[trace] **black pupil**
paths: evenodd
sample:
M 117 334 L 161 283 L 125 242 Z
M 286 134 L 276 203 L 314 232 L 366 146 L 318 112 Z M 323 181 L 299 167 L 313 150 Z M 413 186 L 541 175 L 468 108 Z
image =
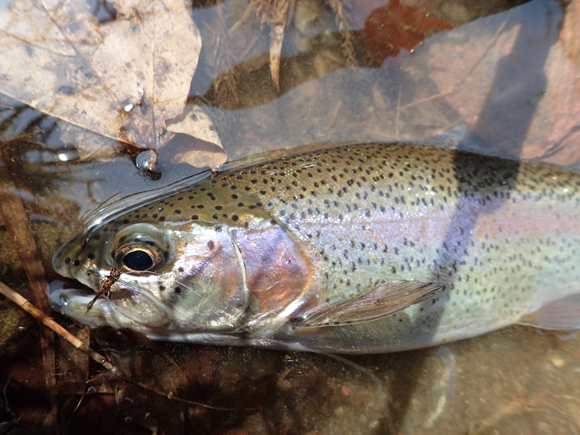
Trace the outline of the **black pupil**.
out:
M 143 271 L 147 270 L 153 266 L 153 260 L 151 256 L 147 252 L 140 250 L 136 250 L 128 253 L 123 257 L 123 264 L 129 268 L 133 270 L 139 271 Z

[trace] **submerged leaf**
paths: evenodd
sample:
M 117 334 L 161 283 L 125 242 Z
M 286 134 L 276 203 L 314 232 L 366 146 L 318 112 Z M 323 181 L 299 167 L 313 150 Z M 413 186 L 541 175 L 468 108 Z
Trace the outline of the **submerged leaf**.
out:
M 95 12 L 93 3 L 85 0 L 49 1 L 17 0 L 0 12 L 0 57 L 11 60 L 0 65 L 0 88 L 3 93 L 52 116 L 115 141 L 147 148 L 158 148 L 168 142 L 175 135 L 167 129 L 166 121 L 182 115 L 201 48 L 201 36 L 192 18 L 189 6 L 182 0 L 167 0 L 156 2 L 137 0 L 99 4 Z M 119 147 L 105 141 L 75 142 L 81 156 L 107 156 L 118 152 Z
M 362 42 L 371 50 L 379 65 L 385 58 L 397 55 L 401 49 L 410 51 L 425 40 L 425 38 L 435 33 L 446 30 L 450 30 L 454 27 L 437 19 L 432 18 L 397 0 L 390 0 L 386 6 L 373 10 L 367 18 L 362 34 Z
M 174 163 L 187 163 L 196 167 L 209 167 L 213 169 L 225 163 L 227 157 L 215 128 L 209 116 L 203 108 L 199 106 L 190 106 L 184 111 L 183 116 L 176 120 L 172 120 L 167 127 L 168 131 L 175 135 L 171 143 L 177 144 L 177 149 L 172 158 Z

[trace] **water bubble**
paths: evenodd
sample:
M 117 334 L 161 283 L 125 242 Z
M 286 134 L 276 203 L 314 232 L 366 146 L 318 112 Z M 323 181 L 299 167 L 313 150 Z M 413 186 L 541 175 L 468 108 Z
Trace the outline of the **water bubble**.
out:
M 154 172 L 156 168 L 158 160 L 157 153 L 153 150 L 146 150 L 137 155 L 135 162 L 138 169 L 142 171 L 150 172 Z

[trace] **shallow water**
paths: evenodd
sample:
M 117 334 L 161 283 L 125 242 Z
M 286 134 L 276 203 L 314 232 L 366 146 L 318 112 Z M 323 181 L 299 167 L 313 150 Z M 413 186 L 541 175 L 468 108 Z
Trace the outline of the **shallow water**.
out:
M 394 354 L 346 357 L 354 364 L 325 355 L 149 342 L 128 332 L 89 331 L 57 315 L 57 320 L 90 341 L 93 348 L 106 355 L 124 374 L 147 388 L 119 380 L 57 338 L 54 348 L 56 355 L 55 385 L 46 384 L 38 329 L 33 320 L 1 299 L 3 321 L 0 333 L 0 419 L 10 433 L 43 433 L 58 426 L 61 433 L 92 433 L 369 434 L 390 433 L 413 434 L 572 434 L 580 432 L 580 338 L 574 333 L 557 334 L 516 326 L 475 338 L 428 349 Z M 468 148 L 546 160 L 576 168 L 580 152 L 580 109 L 572 105 L 580 93 L 572 79 L 580 70 L 563 51 L 560 31 L 565 12 L 557 2 L 536 0 L 504 12 L 479 10 L 468 3 L 436 2 L 430 13 L 457 28 L 435 34 L 409 52 L 402 42 L 398 53 L 375 52 L 363 29 L 368 12 L 353 1 L 350 24 L 338 22 L 331 6 L 298 0 L 282 45 L 279 92 L 273 83 L 268 60 L 270 29 L 257 14 L 246 15 L 247 2 L 226 2 L 192 9 L 204 43 L 200 61 L 192 83 L 189 102 L 206 103 L 229 159 L 306 144 L 345 141 L 378 141 L 427 138 L 459 127 L 470 132 Z M 50 259 L 56 248 L 76 231 L 77 218 L 115 194 L 124 195 L 169 184 L 199 170 L 174 160 L 179 147 L 173 143 L 159 150 L 159 181 L 145 177 L 126 154 L 102 161 L 78 160 L 74 142 L 61 140 L 62 124 L 31 109 L 14 109 L 15 101 L 0 96 L 2 123 L 0 174 L 3 208 L 0 217 L 0 279 L 25 294 L 35 272 L 22 266 L 40 260 L 51 280 Z M 13 238 L 19 203 L 23 205 L 38 253 L 26 258 Z M 406 10 L 396 15 L 399 20 L 412 14 Z M 348 50 L 349 37 L 354 41 L 355 53 Z

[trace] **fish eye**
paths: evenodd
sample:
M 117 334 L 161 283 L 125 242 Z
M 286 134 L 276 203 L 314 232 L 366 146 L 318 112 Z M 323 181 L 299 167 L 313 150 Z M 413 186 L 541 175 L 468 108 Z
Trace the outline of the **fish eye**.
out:
M 147 252 L 140 250 L 135 250 L 129 252 L 125 254 L 122 260 L 123 265 L 133 270 L 141 271 L 145 271 L 153 266 L 153 260 L 151 256 Z
M 144 223 L 139 223 L 124 227 L 118 232 L 112 240 L 110 246 L 110 255 L 107 260 L 110 265 L 118 268 L 122 267 L 126 270 L 137 273 L 141 272 L 156 271 L 165 264 L 169 246 L 163 232 L 153 225 Z
M 164 262 L 164 257 L 163 253 L 153 247 L 136 244 L 122 246 L 112 253 L 114 258 L 118 266 L 123 266 L 132 271 L 139 272 L 143 272 L 158 269 Z

